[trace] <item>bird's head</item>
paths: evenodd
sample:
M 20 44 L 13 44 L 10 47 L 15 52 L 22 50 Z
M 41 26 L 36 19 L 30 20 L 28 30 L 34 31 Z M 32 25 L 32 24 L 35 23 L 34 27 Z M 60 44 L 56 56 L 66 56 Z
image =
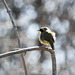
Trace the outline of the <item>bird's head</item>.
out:
M 47 31 L 49 29 L 47 27 L 43 27 L 38 30 L 40 33 L 40 34 Z

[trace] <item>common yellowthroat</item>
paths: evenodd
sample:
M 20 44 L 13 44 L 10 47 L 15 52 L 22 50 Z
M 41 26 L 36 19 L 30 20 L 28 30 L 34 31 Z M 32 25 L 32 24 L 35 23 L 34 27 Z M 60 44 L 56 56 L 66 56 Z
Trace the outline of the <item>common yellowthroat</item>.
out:
M 46 45 L 50 45 L 53 50 L 55 49 L 54 46 L 55 38 L 56 40 L 55 33 L 51 31 L 48 27 L 43 27 L 41 28 L 39 29 L 41 30 L 37 30 L 41 33 L 40 34 L 39 40 L 42 44 Z

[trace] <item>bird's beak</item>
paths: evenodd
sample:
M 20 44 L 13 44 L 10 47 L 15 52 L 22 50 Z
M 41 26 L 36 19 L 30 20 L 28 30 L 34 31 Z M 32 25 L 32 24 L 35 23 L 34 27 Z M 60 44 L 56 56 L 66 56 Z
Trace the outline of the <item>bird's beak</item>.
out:
M 39 31 L 41 30 L 36 30 Z
M 42 31 L 38 30 L 40 33 L 41 35 L 41 32 Z

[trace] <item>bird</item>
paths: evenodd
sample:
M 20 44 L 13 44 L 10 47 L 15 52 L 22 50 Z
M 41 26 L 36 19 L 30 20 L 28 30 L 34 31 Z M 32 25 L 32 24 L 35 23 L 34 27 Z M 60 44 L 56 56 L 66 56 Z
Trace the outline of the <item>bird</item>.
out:
M 48 27 L 42 27 L 38 30 L 40 33 L 39 40 L 41 44 L 46 45 L 52 46 L 51 47 L 53 51 L 55 49 L 54 44 L 56 39 L 55 32 L 51 31 Z

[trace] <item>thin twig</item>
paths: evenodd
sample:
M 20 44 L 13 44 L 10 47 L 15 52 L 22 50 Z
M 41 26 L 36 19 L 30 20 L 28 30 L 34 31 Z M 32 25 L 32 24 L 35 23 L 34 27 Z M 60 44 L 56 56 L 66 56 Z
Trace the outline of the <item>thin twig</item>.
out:
M 19 48 L 21 48 L 20 39 L 19 35 L 18 30 L 14 21 L 11 11 L 8 6 L 5 0 L 2 0 L 4 4 L 9 15 L 13 26 L 16 34 L 17 35 L 18 43 Z M 27 72 L 26 66 L 23 54 L 21 54 L 23 64 L 25 73 L 25 75 L 28 75 Z
M 38 50 L 41 51 L 39 50 L 43 51 L 47 51 L 51 53 L 52 63 L 52 75 L 56 75 L 57 74 L 56 71 L 56 61 L 55 54 L 54 50 L 53 50 L 46 48 L 42 48 L 38 46 L 33 46 L 35 47 L 22 48 L 13 49 L 14 51 L 7 52 L 2 54 L 0 54 L 0 58 L 1 58 L 13 55 L 18 54 L 24 53 L 30 51 Z

